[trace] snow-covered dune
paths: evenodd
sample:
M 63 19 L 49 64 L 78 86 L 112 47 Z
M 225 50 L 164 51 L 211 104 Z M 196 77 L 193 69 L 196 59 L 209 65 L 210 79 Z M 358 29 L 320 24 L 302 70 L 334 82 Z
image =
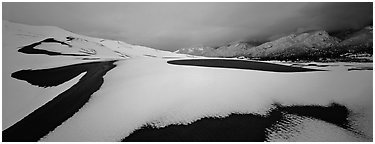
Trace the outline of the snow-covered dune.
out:
M 101 39 L 84 36 L 72 33 L 56 27 L 46 26 L 32 26 L 4 21 L 3 19 L 3 43 L 2 47 L 3 59 L 3 122 L 3 130 L 7 128 L 25 116 L 51 99 L 58 94 L 69 88 L 75 82 L 68 82 L 56 87 L 52 87 L 42 88 L 31 85 L 26 82 L 11 77 L 12 73 L 22 70 L 31 69 L 43 69 L 96 61 L 121 60 L 126 59 L 131 56 L 143 56 L 143 54 L 151 54 L 161 56 L 168 56 L 174 53 L 154 50 L 155 49 L 146 48 L 141 52 L 135 54 L 127 51 L 130 49 L 141 47 L 116 41 L 106 40 L 101 43 Z M 64 54 L 76 54 L 85 56 L 50 55 L 41 53 L 37 54 L 29 54 L 18 51 L 22 48 L 36 43 L 35 49 Z M 52 39 L 71 45 L 69 46 L 54 42 L 47 42 L 37 43 L 47 39 Z M 115 51 L 113 48 L 122 49 L 122 51 Z M 77 81 L 79 77 L 74 79 Z
M 298 119 L 292 128 L 298 130 L 293 133 L 287 130 L 281 131 L 270 131 L 267 136 L 269 141 L 372 141 L 372 137 L 373 77 L 372 70 L 349 71 L 342 67 L 316 68 L 328 71 L 279 72 L 245 69 L 234 69 L 222 67 L 205 67 L 186 65 L 177 65 L 166 63 L 172 59 L 192 59 L 186 55 L 152 49 L 147 47 L 133 45 L 118 41 L 107 40 L 78 35 L 55 27 L 44 27 L 30 26 L 3 21 L 3 126 L 3 131 L 11 126 L 58 95 L 71 87 L 86 73 L 83 73 L 60 85 L 46 88 L 32 85 L 25 81 L 11 77 L 12 73 L 28 69 L 32 70 L 53 68 L 75 64 L 93 62 L 114 61 L 115 67 L 107 72 L 103 77 L 104 83 L 75 114 L 42 138 L 40 141 L 119 141 L 127 137 L 143 126 L 151 125 L 157 128 L 162 128 L 172 124 L 188 125 L 207 117 L 217 117 L 224 118 L 231 114 L 257 114 L 265 116 L 274 108 L 276 103 L 282 106 L 319 106 L 326 107 L 333 103 L 346 107 L 350 112 L 347 118 L 350 122 L 350 130 L 320 119 L 308 116 L 289 114 L 285 115 L 290 119 Z M 42 42 L 33 48 L 65 54 L 81 54 L 85 56 L 52 55 L 44 54 L 28 54 L 17 51 L 22 47 L 45 40 L 51 38 L 69 45 L 53 42 Z M 280 124 L 276 123 L 267 130 L 280 129 Z
M 204 117 L 222 117 L 232 113 L 256 113 L 265 114 L 275 101 L 284 105 L 327 105 L 333 101 L 344 105 L 355 112 L 360 113 L 361 117 L 353 117 L 354 119 L 363 118 L 361 130 L 368 132 L 368 136 L 372 136 L 372 79 L 372 73 L 364 71 L 358 72 L 317 72 L 295 73 L 279 73 L 243 70 L 181 66 L 169 65 L 162 60 L 146 59 L 137 58 L 117 63 L 117 68 L 109 72 L 105 78 L 107 82 L 103 86 L 81 110 L 79 115 L 68 120 L 43 140 L 48 141 L 108 141 L 125 137 L 139 127 L 146 123 L 151 123 L 161 127 L 174 123 L 187 124 Z

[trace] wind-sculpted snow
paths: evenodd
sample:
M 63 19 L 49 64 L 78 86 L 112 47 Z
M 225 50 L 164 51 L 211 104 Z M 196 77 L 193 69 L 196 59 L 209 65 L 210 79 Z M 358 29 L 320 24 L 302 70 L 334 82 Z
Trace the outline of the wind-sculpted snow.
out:
M 119 60 L 127 59 L 129 56 L 121 50 L 126 46 L 132 47 L 138 47 L 133 45 L 122 42 L 118 43 L 111 40 L 105 40 L 105 42 L 114 43 L 110 46 L 116 47 L 116 51 L 100 43 L 102 39 L 89 37 L 72 33 L 56 27 L 44 26 L 31 26 L 3 21 L 3 47 L 2 51 L 3 57 L 3 122 L 3 130 L 9 127 L 36 109 L 49 101 L 62 92 L 66 90 L 74 84 L 71 80 L 64 83 L 63 82 L 76 74 L 76 70 L 68 71 L 54 75 L 54 68 L 82 63 Z M 164 54 L 173 54 L 169 52 L 156 51 L 150 48 L 145 49 L 139 52 L 139 56 L 143 56 L 143 52 L 158 53 L 160 57 Z M 25 46 L 30 46 L 30 49 L 26 48 L 26 54 L 17 50 L 25 51 Z M 48 77 L 48 79 L 42 80 L 43 77 Z M 79 55 L 83 56 L 73 56 L 69 54 Z M 32 80 L 35 85 L 31 85 Z M 32 53 L 28 55 L 27 51 Z M 49 69 L 48 71 L 39 71 Z
M 224 118 L 233 113 L 246 114 L 253 114 L 265 116 L 274 107 L 273 103 L 280 103 L 282 111 L 287 111 L 296 116 L 310 117 L 316 121 L 324 121 L 339 131 L 351 132 L 353 137 L 346 139 L 356 140 L 357 134 L 353 131 L 342 128 L 348 124 L 358 131 L 363 131 L 359 139 L 371 142 L 371 138 L 366 140 L 362 137 L 371 137 L 372 131 L 372 105 L 372 87 L 371 72 L 361 71 L 352 72 L 342 71 L 331 71 L 296 73 L 268 73 L 260 71 L 252 71 L 237 69 L 219 69 L 207 67 L 188 67 L 167 64 L 166 60 L 150 58 L 135 58 L 124 61 L 119 61 L 116 68 L 108 72 L 105 78 L 105 82 L 100 90 L 95 93 L 90 100 L 77 115 L 69 119 L 41 141 L 118 141 L 129 136 L 138 129 L 148 125 L 158 128 L 168 127 L 168 125 L 191 125 L 205 117 Z M 320 137 L 319 133 L 304 141 L 313 140 Z M 335 117 L 323 115 L 327 113 L 337 113 Z M 359 126 L 354 126 L 349 122 L 363 123 Z M 335 140 L 341 140 L 336 137 L 331 138 Z M 324 139 L 316 139 L 316 141 L 324 141 Z M 357 117 L 359 112 L 362 117 Z M 330 105 L 333 101 L 336 105 Z M 352 121 L 347 122 L 346 118 Z
M 329 107 L 313 105 L 309 106 L 298 106 L 300 105 L 284 107 L 279 105 L 277 108 L 290 114 L 292 114 L 318 119 L 336 125 L 345 129 L 346 129 L 350 128 L 350 124 L 348 120 L 349 112 L 349 111 L 345 106 L 334 103 L 333 103 L 328 106 Z
M 272 126 L 273 124 L 282 119 L 283 115 L 281 112 L 271 112 L 269 116 L 265 115 L 253 114 L 230 114 L 229 116 L 222 118 L 204 118 L 187 125 L 175 125 L 175 124 L 160 128 L 153 127 L 149 125 L 143 127 L 121 141 L 128 142 L 135 142 L 133 141 L 145 142 L 211 142 L 262 142 L 266 140 L 267 136 L 265 132 L 265 129 Z
M 331 142 L 353 142 L 372 141 L 372 138 L 354 132 L 354 133 L 350 130 L 346 130 L 333 125 L 326 122 L 307 117 L 289 114 L 285 114 L 283 120 L 279 121 L 270 128 L 266 129 L 267 136 L 266 141 L 271 142 Z
M 292 127 L 300 124 L 302 122 L 295 122 L 286 115 L 291 115 L 295 117 L 305 117 L 322 120 L 340 127 L 346 130 L 351 130 L 348 119 L 349 113 L 348 109 L 344 106 L 334 103 L 327 106 L 310 105 L 306 106 L 283 106 L 277 103 L 266 115 L 252 114 L 230 114 L 229 116 L 222 118 L 204 118 L 187 125 L 175 125 L 175 124 L 160 128 L 154 127 L 151 125 L 144 126 L 127 137 L 122 141 L 156 141 L 160 142 L 165 141 L 212 141 L 224 141 L 228 142 L 233 141 L 257 141 L 262 142 L 273 138 L 275 135 L 269 135 L 280 130 L 278 129 L 285 130 L 281 132 L 291 134 Z M 294 134 L 298 134 L 298 132 L 294 132 Z M 361 135 L 356 136 L 361 138 Z

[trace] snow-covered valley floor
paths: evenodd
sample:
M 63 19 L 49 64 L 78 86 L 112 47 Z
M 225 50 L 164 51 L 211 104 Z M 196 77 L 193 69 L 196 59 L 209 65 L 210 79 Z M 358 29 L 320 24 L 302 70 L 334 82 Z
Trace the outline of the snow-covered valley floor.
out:
M 254 68 L 254 63 L 236 60 L 249 68 L 244 69 L 225 66 L 202 66 L 170 64 L 173 60 L 211 59 L 167 52 L 117 41 L 99 39 L 79 35 L 54 27 L 42 27 L 30 26 L 3 21 L 3 75 L 2 118 L 3 140 L 10 139 L 5 132 L 15 126 L 12 137 L 20 137 L 41 131 L 31 127 L 28 131 L 20 132 L 23 124 L 34 125 L 37 118 L 43 117 L 44 121 L 37 124 L 42 125 L 50 121 L 58 121 L 47 129 L 46 134 L 34 136 L 32 140 L 25 138 L 26 142 L 36 139 L 40 141 L 122 141 L 167 141 L 334 141 L 373 141 L 373 78 L 372 63 L 322 63 L 300 64 L 272 62 L 258 62 L 257 67 L 267 65 L 297 69 L 290 72 L 274 71 Z M 101 63 L 111 61 L 109 65 L 93 65 L 83 70 L 70 66 L 79 64 L 89 65 L 95 62 Z M 84 92 L 73 95 L 66 94 L 70 101 L 60 97 L 70 90 Z M 222 65 L 229 59 L 218 59 L 222 62 L 212 63 Z M 67 116 L 65 117 L 47 117 L 53 114 Z M 75 100 L 84 95 L 84 100 Z M 8 141 L 22 141 L 16 138 Z M 99 87 L 92 91 L 91 86 Z M 87 96 L 86 90 L 93 93 Z M 59 110 L 51 112 L 52 108 Z M 28 116 L 35 120 L 28 120 Z M 72 112 L 68 117 L 67 112 Z

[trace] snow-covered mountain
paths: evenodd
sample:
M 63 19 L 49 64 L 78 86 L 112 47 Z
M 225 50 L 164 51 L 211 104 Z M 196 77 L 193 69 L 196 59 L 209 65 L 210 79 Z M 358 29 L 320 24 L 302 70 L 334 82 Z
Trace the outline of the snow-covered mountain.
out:
M 309 32 L 298 34 L 299 35 L 293 34 L 289 35 L 270 42 L 265 43 L 252 49 L 248 54 L 252 57 L 257 57 L 261 58 L 270 57 L 289 57 L 299 55 L 304 55 L 312 51 L 316 51 L 329 48 L 339 44 L 340 40 L 336 38 L 330 36 L 327 32 L 323 31 L 312 31 L 314 32 Z
M 184 48 L 175 52 L 180 53 L 213 57 L 236 57 L 243 56 L 251 58 L 272 59 L 284 60 L 291 59 L 307 59 L 330 58 L 335 58 L 347 53 L 365 53 L 372 54 L 372 26 L 369 26 L 362 29 L 362 30 L 342 32 L 336 32 L 335 36 L 342 38 L 340 39 L 332 36 L 323 30 L 315 31 L 311 31 L 295 34 L 291 34 L 269 42 L 264 43 L 260 45 L 249 45 L 246 43 L 238 43 L 244 48 L 232 49 L 228 49 L 223 53 L 218 49 L 210 48 L 200 49 L 200 52 L 193 51 L 197 48 Z
M 373 50 L 373 30 L 372 26 L 368 26 L 360 30 L 352 32 L 353 33 L 348 33 L 341 43 L 340 42 L 340 47 L 341 47 L 348 50 L 348 52 L 355 53 L 359 53 L 372 52 Z
M 218 47 L 199 46 L 197 47 L 182 48 L 174 52 L 176 53 L 194 55 L 198 56 L 215 57 L 235 57 L 242 56 L 250 49 L 261 44 L 261 42 L 253 41 L 255 42 L 249 42 L 238 41 L 230 43 L 229 44 Z
M 178 140 L 194 141 L 194 139 L 183 139 L 189 136 L 201 140 L 223 141 L 244 140 L 239 138 L 259 138 L 255 141 L 372 141 L 372 64 L 365 67 L 361 64 L 336 63 L 321 65 L 316 63 L 296 66 L 289 63 L 258 62 L 224 58 L 215 59 L 178 54 L 130 44 L 123 42 L 90 37 L 76 34 L 56 27 L 44 26 L 32 26 L 3 21 L 3 74 L 2 119 L 3 141 L 127 141 L 142 137 L 144 141 L 148 140 L 163 141 L 160 137 L 182 138 Z M 232 49 L 247 49 L 248 45 L 239 43 L 225 48 Z M 313 35 L 308 35 L 306 39 L 301 36 L 287 40 L 315 40 Z M 327 45 L 336 40 L 327 37 L 328 41 L 322 44 Z M 192 64 L 180 64 L 191 61 L 197 62 Z M 173 126 L 184 127 L 181 131 Z M 154 139 L 148 137 L 150 131 Z M 200 132 L 201 136 L 193 132 Z
M 198 47 L 182 48 L 174 52 L 177 53 L 186 54 L 200 56 L 206 56 L 208 57 L 213 56 L 217 56 L 217 53 L 216 53 L 214 48 L 206 46 L 196 46 Z

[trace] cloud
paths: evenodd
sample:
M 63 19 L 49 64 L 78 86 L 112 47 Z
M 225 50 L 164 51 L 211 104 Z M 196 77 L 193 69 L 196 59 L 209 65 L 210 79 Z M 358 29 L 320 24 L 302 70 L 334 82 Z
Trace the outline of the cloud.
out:
M 372 3 L 307 3 L 305 6 L 295 11 L 299 15 L 287 16 L 281 20 L 275 21 L 273 26 L 263 27 L 262 32 L 258 33 L 257 37 L 268 40 L 273 40 L 280 37 L 294 32 L 298 33 L 311 30 L 319 30 L 334 31 L 346 29 L 356 29 L 361 28 L 367 25 L 372 25 L 373 16 L 372 15 Z
M 257 39 L 258 40 L 267 40 L 274 39 L 292 32 L 300 32 L 305 30 L 322 29 L 330 31 L 349 28 L 358 28 L 372 23 L 372 3 L 252 3 L 247 3 L 3 3 L 3 18 L 10 21 L 36 25 L 53 25 L 81 34 L 104 38 L 115 39 L 135 44 L 139 44 L 160 49 L 173 51 L 179 48 L 200 45 L 216 46 L 232 41 Z

